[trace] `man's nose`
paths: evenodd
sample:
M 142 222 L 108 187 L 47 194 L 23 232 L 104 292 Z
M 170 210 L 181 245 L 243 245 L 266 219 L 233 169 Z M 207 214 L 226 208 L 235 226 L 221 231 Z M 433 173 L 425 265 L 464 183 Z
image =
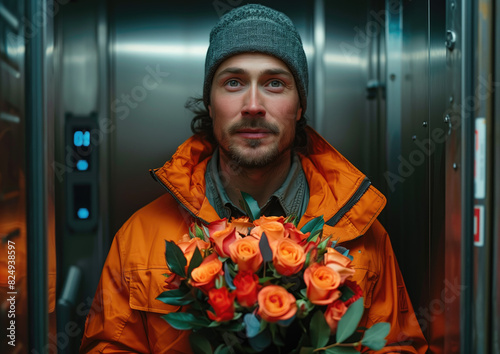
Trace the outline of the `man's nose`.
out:
M 242 116 L 247 117 L 260 117 L 265 116 L 266 112 L 262 100 L 262 93 L 260 93 L 257 85 L 252 85 L 249 89 L 246 94 L 244 105 L 242 108 Z

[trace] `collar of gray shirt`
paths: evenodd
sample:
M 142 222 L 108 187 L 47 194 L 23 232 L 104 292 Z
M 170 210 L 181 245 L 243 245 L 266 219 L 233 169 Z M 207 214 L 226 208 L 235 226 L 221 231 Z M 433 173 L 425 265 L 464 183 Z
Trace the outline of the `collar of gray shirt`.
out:
M 261 209 L 261 215 L 270 216 L 285 216 L 296 215 L 300 219 L 306 210 L 309 200 L 309 188 L 299 157 L 294 153 L 292 157 L 292 163 L 288 175 L 283 183 L 272 195 Z M 206 187 L 206 195 L 211 205 L 213 206 L 220 218 L 227 218 L 228 220 L 246 215 L 244 211 L 238 206 L 234 205 L 229 198 L 225 190 L 224 184 L 230 177 L 221 176 L 219 173 L 218 163 L 219 159 L 219 150 L 216 149 L 211 159 L 208 163 L 205 175 Z

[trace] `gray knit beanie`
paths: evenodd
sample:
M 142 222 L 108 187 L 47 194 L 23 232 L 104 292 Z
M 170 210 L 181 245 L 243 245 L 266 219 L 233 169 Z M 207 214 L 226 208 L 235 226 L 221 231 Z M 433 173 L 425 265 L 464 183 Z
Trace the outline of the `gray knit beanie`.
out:
M 282 60 L 290 69 L 294 77 L 298 91 L 302 109 L 304 114 L 307 106 L 308 74 L 307 61 L 300 36 L 292 22 L 285 14 L 264 6 L 255 4 L 249 4 L 232 10 L 221 18 L 210 33 L 210 44 L 206 55 L 203 100 L 207 108 L 210 101 L 210 94 L 213 77 L 219 65 L 228 58 L 237 54 L 249 52 L 258 52 L 274 56 Z

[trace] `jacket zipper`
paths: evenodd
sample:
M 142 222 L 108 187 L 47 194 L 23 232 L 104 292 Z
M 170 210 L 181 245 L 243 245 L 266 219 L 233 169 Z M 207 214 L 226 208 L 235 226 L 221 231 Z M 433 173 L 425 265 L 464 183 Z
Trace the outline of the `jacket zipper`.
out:
M 150 173 L 153 179 L 166 189 L 168 192 L 177 202 L 180 205 L 194 218 L 202 222 L 203 224 L 208 225 L 209 223 L 196 215 L 183 204 L 177 197 L 159 178 L 156 174 L 156 170 L 150 169 Z
M 331 226 L 335 226 L 344 215 L 357 203 L 369 188 L 372 182 L 366 177 L 353 195 L 349 200 L 333 217 L 328 220 L 325 224 Z

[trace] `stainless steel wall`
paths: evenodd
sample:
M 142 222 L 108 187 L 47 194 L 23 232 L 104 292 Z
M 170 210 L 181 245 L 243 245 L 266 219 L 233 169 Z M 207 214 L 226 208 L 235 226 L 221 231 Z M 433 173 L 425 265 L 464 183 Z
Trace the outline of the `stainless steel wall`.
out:
M 460 127 L 463 87 L 463 42 L 457 41 L 453 47 L 445 45 L 447 29 L 466 34 L 467 24 L 462 28 L 463 3 L 454 0 L 420 1 L 378 0 L 356 0 L 351 2 L 270 0 L 259 2 L 288 13 L 301 33 L 310 67 L 309 121 L 327 140 L 366 174 L 387 197 L 388 205 L 380 218 L 388 231 L 420 324 L 431 345 L 431 352 L 459 352 L 460 325 L 464 326 L 460 311 L 464 308 L 462 293 L 464 241 L 461 221 L 463 181 L 469 181 L 462 172 L 463 131 Z M 205 57 L 210 29 L 221 15 L 244 2 L 239 0 L 189 1 L 153 1 L 111 0 L 105 3 L 94 1 L 67 3 L 57 19 L 61 95 L 56 101 L 58 109 L 58 160 L 66 159 L 63 131 L 65 113 L 89 114 L 96 111 L 101 126 L 100 159 L 100 218 L 98 231 L 73 235 L 61 227 L 61 248 L 75 256 L 62 255 L 62 278 L 69 266 L 75 262 L 85 271 L 85 293 L 80 300 L 88 308 L 103 261 L 113 235 L 132 213 L 164 192 L 149 176 L 148 170 L 162 165 L 191 133 L 189 126 L 193 114 L 183 107 L 189 96 L 201 96 Z
M 16 291 L 20 295 L 16 297 L 17 313 L 17 339 L 20 346 L 28 347 L 28 339 L 27 254 L 26 180 L 25 135 L 26 120 L 24 104 L 26 96 L 24 83 L 25 77 L 25 45 L 24 30 L 21 25 L 21 21 L 24 10 L 24 4 L 11 1 L 6 3 L 0 3 L 0 150 L 0 264 L 0 288 L 2 292 L 2 305 L 0 309 L 0 326 L 7 329 L 10 325 L 8 315 L 10 304 L 5 301 L 4 294 Z M 8 343 L 11 339 L 4 337 L 0 345 L 0 351 L 7 353 L 10 349 Z M 14 286 L 9 290 L 9 284 Z

